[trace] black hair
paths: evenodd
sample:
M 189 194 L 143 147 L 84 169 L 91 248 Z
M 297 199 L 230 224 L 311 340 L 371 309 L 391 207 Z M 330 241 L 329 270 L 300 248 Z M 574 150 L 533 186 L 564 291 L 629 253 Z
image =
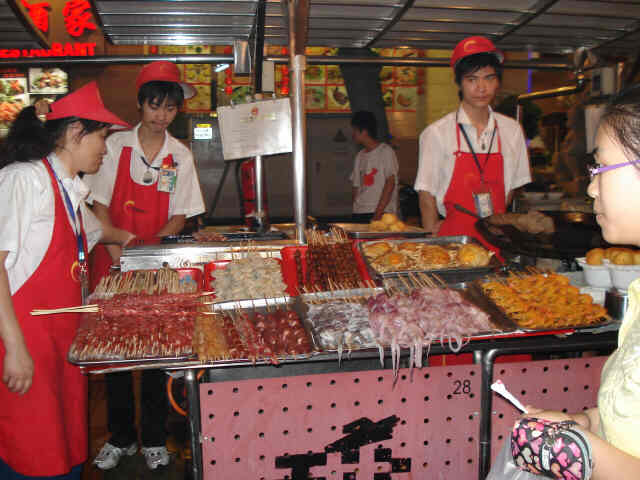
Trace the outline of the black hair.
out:
M 600 126 L 608 128 L 614 139 L 633 160 L 640 158 L 640 89 L 640 85 L 633 86 L 635 87 L 621 92 L 610 100 L 603 113 L 600 120 Z M 635 167 L 640 168 L 636 163 Z
M 137 94 L 138 102 L 141 106 L 147 102 L 161 104 L 167 99 L 170 104 L 173 103 L 179 108 L 182 104 L 184 100 L 184 93 L 180 84 L 175 82 L 161 81 L 152 81 L 142 84 Z
M 484 67 L 493 67 L 499 80 L 502 81 L 502 65 L 496 54 L 485 52 L 467 56 L 459 60 L 456 64 L 454 69 L 455 75 L 455 80 L 456 84 L 460 85 L 463 77 L 466 75 L 471 74 Z
M 372 139 L 377 139 L 377 121 L 375 116 L 372 112 L 368 111 L 359 111 L 354 113 L 351 120 L 351 125 L 361 130 L 366 130 Z
M 75 122 L 80 122 L 83 128 L 79 135 L 79 138 L 108 126 L 111 124 L 72 116 L 43 122 L 36 116 L 35 107 L 30 106 L 23 109 L 18 115 L 0 149 L 0 168 L 15 162 L 24 162 L 42 158 L 54 151 L 69 126 Z

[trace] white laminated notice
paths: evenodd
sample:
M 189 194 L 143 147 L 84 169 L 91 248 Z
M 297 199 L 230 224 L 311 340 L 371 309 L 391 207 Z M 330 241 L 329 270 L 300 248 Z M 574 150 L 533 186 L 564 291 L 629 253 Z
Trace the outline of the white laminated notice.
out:
M 224 157 L 225 161 L 262 155 L 271 155 L 292 152 L 292 129 L 290 100 L 286 98 L 269 100 L 231 106 L 225 106 L 217 108 Z
M 193 138 L 196 140 L 207 140 L 213 138 L 213 132 L 211 124 L 197 124 L 193 131 Z

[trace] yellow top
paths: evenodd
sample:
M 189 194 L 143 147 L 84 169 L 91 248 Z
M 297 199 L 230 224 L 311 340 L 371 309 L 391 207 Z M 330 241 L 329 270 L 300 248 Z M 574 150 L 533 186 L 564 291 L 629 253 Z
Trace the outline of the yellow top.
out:
M 602 432 L 607 441 L 616 447 L 635 457 L 640 458 L 640 442 L 638 442 L 638 432 L 640 432 L 640 278 L 631 283 L 628 290 L 629 305 L 619 331 L 618 342 L 618 348 L 610 357 L 605 364 L 601 376 L 601 382 L 598 398 L 598 403 Z

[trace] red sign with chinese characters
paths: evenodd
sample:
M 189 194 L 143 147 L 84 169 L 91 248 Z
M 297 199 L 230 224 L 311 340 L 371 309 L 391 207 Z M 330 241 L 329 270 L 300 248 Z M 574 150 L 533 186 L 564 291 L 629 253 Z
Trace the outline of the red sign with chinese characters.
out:
M 34 32 L 39 38 L 39 43 L 45 48 L 39 49 L 8 49 L 0 51 L 0 58 L 36 57 L 55 56 L 90 56 L 103 54 L 105 45 L 105 39 L 93 14 L 90 0 L 10 0 L 24 16 L 25 20 L 31 24 Z

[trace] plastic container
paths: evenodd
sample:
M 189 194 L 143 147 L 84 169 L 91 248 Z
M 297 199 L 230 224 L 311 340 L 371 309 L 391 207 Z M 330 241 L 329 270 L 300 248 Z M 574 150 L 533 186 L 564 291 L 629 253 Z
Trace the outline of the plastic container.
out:
M 197 291 L 208 290 L 207 286 L 204 282 L 204 277 L 202 268 L 194 267 L 192 268 L 180 268 L 176 269 L 179 277 L 179 281 L 181 285 L 187 282 L 194 282 L 197 286 Z
M 620 321 L 624 318 L 628 305 L 628 295 L 626 291 L 622 291 L 615 288 L 613 288 L 606 291 L 604 304 L 606 309 L 610 316 L 616 320 Z
M 608 267 L 609 268 L 613 286 L 620 290 L 626 291 L 630 283 L 634 280 L 640 277 L 640 265 L 621 265 L 609 264 Z
M 613 284 L 609 266 L 607 264 L 599 265 L 591 265 L 587 264 L 585 257 L 576 258 L 576 260 L 584 272 L 585 280 L 587 284 L 593 287 L 606 288 L 610 288 Z

